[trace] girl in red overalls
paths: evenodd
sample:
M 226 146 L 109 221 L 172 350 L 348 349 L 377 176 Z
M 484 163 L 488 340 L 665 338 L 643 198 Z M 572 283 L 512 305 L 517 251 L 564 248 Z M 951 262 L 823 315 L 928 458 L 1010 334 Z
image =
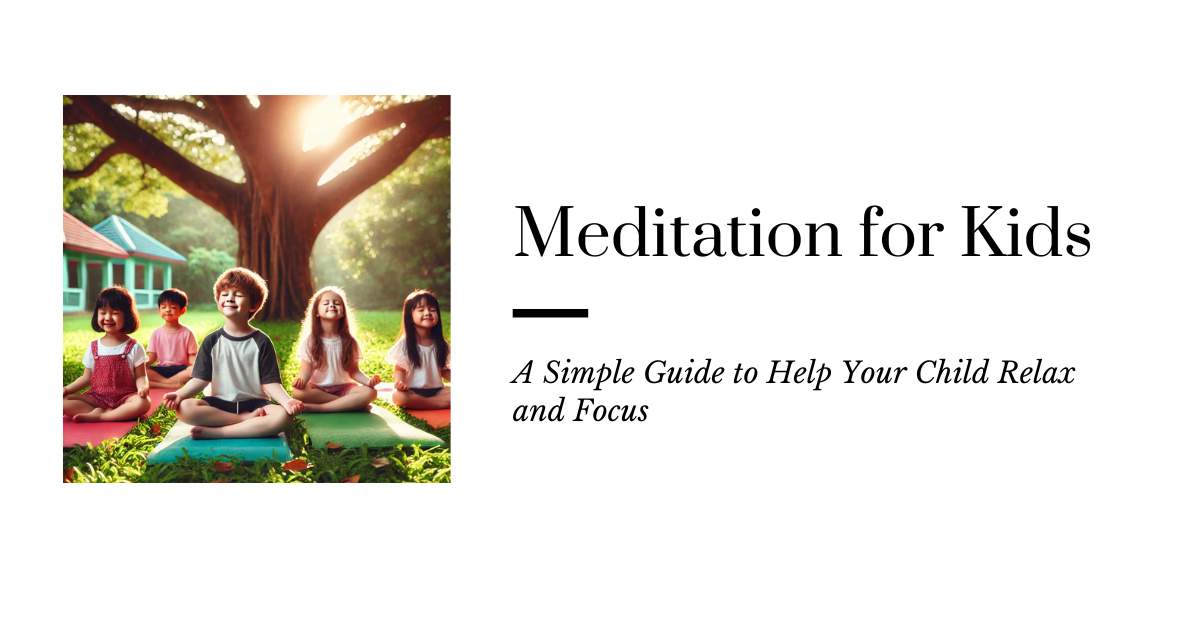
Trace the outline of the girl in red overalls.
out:
M 135 419 L 144 415 L 149 409 L 149 383 L 146 372 L 147 357 L 144 348 L 128 335 L 139 328 L 140 322 L 130 293 L 121 286 L 105 288 L 97 297 L 91 325 L 96 332 L 105 332 L 103 337 L 90 343 L 83 358 L 84 372 L 78 379 L 63 388 L 63 415 L 75 421 L 114 421 Z M 90 384 L 91 388 L 86 394 L 75 394 Z

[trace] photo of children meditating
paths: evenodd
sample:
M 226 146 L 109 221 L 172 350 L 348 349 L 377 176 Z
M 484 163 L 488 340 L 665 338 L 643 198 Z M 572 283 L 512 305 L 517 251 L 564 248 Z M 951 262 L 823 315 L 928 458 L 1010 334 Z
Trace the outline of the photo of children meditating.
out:
M 76 421 L 130 420 L 151 410 L 148 394 L 150 387 L 170 389 L 162 398 L 164 407 L 177 412 L 178 419 L 193 426 L 191 433 L 195 439 L 246 438 L 277 434 L 296 414 L 366 410 L 377 397 L 382 376 L 360 370 L 362 350 L 356 335 L 355 313 L 345 292 L 336 286 L 323 287 L 311 296 L 295 347 L 299 370 L 291 384 L 291 394 L 283 387 L 279 362 L 271 337 L 250 324 L 270 296 L 265 280 L 247 268 L 232 268 L 220 275 L 213 288 L 213 298 L 224 323 L 197 345 L 193 331 L 179 322 L 187 311 L 188 296 L 177 288 L 162 291 L 157 306 L 164 325 L 151 332 L 148 352 L 129 335 L 141 325 L 129 291 L 117 285 L 100 292 L 92 317 L 93 330 L 106 332 L 82 355 L 84 374 L 63 389 L 64 416 Z M 386 361 L 393 366 L 390 399 L 397 407 L 421 410 L 450 408 L 450 346 L 444 335 L 438 299 L 432 291 L 418 288 L 404 299 L 399 337 L 387 352 Z M 207 388 L 207 395 L 193 398 Z
M 62 446 L 64 482 L 450 483 L 451 199 L 451 97 L 437 94 L 227 95 L 63 95 L 62 100 Z
M 376 397 L 381 375 L 363 373 L 358 366 L 361 356 L 353 310 L 344 291 L 336 286 L 323 287 L 311 297 L 295 349 L 300 371 L 292 382 L 292 395 L 273 388 L 280 383 L 278 361 L 271 338 L 249 324 L 270 295 L 265 283 L 254 271 L 237 267 L 223 273 L 214 286 L 214 299 L 225 323 L 197 345 L 193 331 L 179 322 L 187 310 L 188 296 L 177 288 L 162 291 L 157 308 L 165 324 L 151 332 L 148 351 L 128 335 L 139 328 L 141 322 L 127 290 L 119 286 L 106 288 L 98 296 L 93 314 L 93 329 L 106 333 L 83 354 L 84 376 L 64 387 L 64 400 L 88 402 L 88 409 L 73 403 L 69 407 L 83 410 L 78 420 L 98 419 L 103 410 L 119 408 L 142 388 L 166 388 L 174 390 L 163 397 L 171 409 L 185 409 L 181 416 L 199 416 L 198 427 L 225 427 L 265 413 L 258 411 L 274 400 L 282 406 L 310 412 L 336 412 L 367 407 Z M 437 296 L 429 290 L 418 289 L 406 296 L 398 339 L 387 352 L 386 361 L 394 366 L 392 400 L 397 406 L 418 409 L 450 408 L 450 346 L 444 335 Z M 216 414 L 195 406 L 208 406 L 246 416 L 239 422 Z M 183 403 L 212 382 L 212 394 L 192 404 Z M 129 372 L 112 368 L 112 356 L 125 357 Z M 143 405 L 137 402 L 118 414 L 127 414 Z M 214 437 L 221 432 L 198 430 Z M 74 394 L 90 384 L 90 392 Z
M 321 287 L 309 298 L 303 320 L 252 323 L 271 297 L 266 281 L 251 269 L 237 267 L 222 271 L 212 287 L 215 310 L 202 306 L 195 315 L 209 331 L 198 344 L 191 330 L 180 321 L 190 306 L 186 292 L 167 288 L 157 295 L 157 309 L 164 325 L 147 333 L 149 352 L 132 336 L 141 326 L 134 297 L 120 285 L 100 290 L 89 323 L 102 337 L 72 342 L 82 353 L 83 374 L 63 387 L 63 416 L 66 426 L 113 426 L 100 437 L 144 443 L 124 436 L 133 432 L 158 437 L 146 445 L 146 468 L 170 464 L 177 459 L 218 457 L 212 469 L 239 469 L 250 475 L 249 467 L 228 466 L 232 461 L 267 459 L 283 465 L 298 450 L 370 450 L 373 457 L 363 458 L 385 478 L 390 459 L 377 453 L 418 446 L 421 454 L 443 461 L 426 472 L 419 458 L 405 461 L 414 466 L 396 477 L 413 478 L 414 468 L 439 482 L 448 477 L 448 452 L 439 451 L 449 437 L 450 379 L 450 344 L 441 306 L 434 292 L 422 288 L 409 293 L 400 311 L 367 311 L 368 331 L 363 332 L 346 291 L 336 286 Z M 74 446 L 100 443 L 73 427 L 64 427 L 64 453 Z M 351 478 L 362 476 L 353 453 L 342 463 Z M 275 346 L 282 343 L 287 359 L 281 362 Z M 85 450 L 71 449 L 70 457 L 91 455 Z M 384 381 L 383 368 L 391 367 L 391 381 Z

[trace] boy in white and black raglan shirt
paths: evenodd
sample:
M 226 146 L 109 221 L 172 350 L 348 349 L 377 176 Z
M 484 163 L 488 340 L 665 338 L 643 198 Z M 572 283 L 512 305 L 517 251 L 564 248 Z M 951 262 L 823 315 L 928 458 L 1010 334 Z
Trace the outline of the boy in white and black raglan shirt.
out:
M 178 390 L 163 397 L 168 408 L 177 409 L 179 420 L 192 425 L 192 438 L 254 438 L 274 435 L 283 430 L 293 416 L 303 410 L 303 403 L 290 397 L 282 385 L 277 357 L 271 339 L 264 333 L 248 324 L 265 303 L 268 293 L 265 281 L 254 272 L 244 268 L 233 268 L 222 274 L 214 285 L 214 297 L 225 320 L 223 327 L 207 336 L 199 348 L 190 381 Z M 211 382 L 210 394 L 201 399 L 191 398 Z M 271 405 L 269 399 L 275 400 L 279 405 Z

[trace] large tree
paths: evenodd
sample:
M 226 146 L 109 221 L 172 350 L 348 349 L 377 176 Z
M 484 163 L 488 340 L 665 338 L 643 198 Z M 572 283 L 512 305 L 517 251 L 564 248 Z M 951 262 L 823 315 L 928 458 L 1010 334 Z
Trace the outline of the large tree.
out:
M 92 123 L 112 139 L 80 169 L 63 168 L 65 178 L 90 177 L 116 155 L 129 155 L 153 168 L 188 193 L 220 212 L 234 226 L 238 237 L 238 264 L 259 272 L 267 281 L 272 294 L 262 315 L 266 319 L 298 319 L 313 289 L 310 257 L 319 231 L 343 206 L 400 166 L 427 139 L 450 135 L 450 104 L 448 96 L 429 97 L 375 108 L 341 128 L 333 138 L 319 146 L 305 148 L 302 122 L 305 112 L 318 103 L 315 97 L 262 96 L 253 101 L 245 96 L 203 96 L 178 99 L 134 96 L 69 96 L 63 107 L 64 125 Z M 239 183 L 202 167 L 139 123 L 141 112 L 185 116 L 216 133 L 235 150 L 245 176 Z M 343 153 L 373 137 L 380 145 L 330 180 L 322 179 Z

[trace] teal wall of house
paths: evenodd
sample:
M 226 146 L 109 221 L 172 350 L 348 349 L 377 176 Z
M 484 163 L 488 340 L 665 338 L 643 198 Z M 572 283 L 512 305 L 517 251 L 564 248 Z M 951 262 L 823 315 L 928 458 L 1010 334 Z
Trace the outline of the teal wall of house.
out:
M 132 257 L 121 259 L 63 250 L 63 312 L 79 312 L 89 310 L 99 290 L 112 285 L 123 285 L 132 293 L 138 310 L 155 308 L 158 294 L 163 290 L 172 286 L 172 265 L 165 262 Z M 89 274 L 88 267 L 95 269 Z

